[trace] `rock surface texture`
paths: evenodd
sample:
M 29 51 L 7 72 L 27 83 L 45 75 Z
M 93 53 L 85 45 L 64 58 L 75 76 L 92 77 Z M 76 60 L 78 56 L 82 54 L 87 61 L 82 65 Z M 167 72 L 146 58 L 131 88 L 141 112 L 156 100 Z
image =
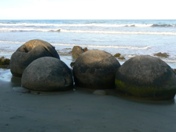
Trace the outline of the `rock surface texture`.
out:
M 140 56 L 137 56 L 130 59 L 123 64 L 119 69 L 116 74 L 116 79 L 115 81 L 117 90 L 126 94 L 138 97 L 142 97 L 143 98 L 160 100 L 167 99 L 173 99 L 175 95 L 176 91 L 176 76 L 171 68 L 165 62 L 158 58 L 150 56 L 144 55 Z
M 45 41 L 36 39 L 35 40 L 31 40 L 27 42 L 21 46 L 12 54 L 10 63 L 10 67 L 11 73 L 15 76 L 22 76 L 22 74 L 24 70 L 30 63 L 36 59 L 40 58 L 41 57 L 49 56 L 57 58 L 59 58 L 59 56 L 57 52 L 53 46 L 49 43 Z
M 78 57 L 74 64 L 73 68 L 73 72 L 75 83 L 76 86 L 92 88 L 93 89 L 98 89 L 113 88 L 115 85 L 114 81 L 115 79 L 115 74 L 120 65 L 116 58 L 110 54 L 104 51 L 96 50 L 89 50 Z
M 63 90 L 67 90 L 73 87 L 73 81 L 71 69 L 69 68 L 68 67 L 65 63 L 58 59 L 53 57 L 43 57 L 33 61 L 24 71 L 21 82 L 22 86 L 23 87 L 32 90 L 40 91 L 44 91 Z

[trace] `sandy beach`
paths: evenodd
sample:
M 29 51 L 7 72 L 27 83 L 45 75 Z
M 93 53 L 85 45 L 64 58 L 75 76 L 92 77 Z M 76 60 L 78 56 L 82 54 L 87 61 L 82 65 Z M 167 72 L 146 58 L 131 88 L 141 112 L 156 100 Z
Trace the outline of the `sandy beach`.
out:
M 1 87 L 0 96 L 0 118 L 1 116 L 0 125 L 0 131 L 5 132 L 73 132 L 140 132 L 175 132 L 176 128 L 175 122 L 176 118 L 176 108 L 175 101 L 157 102 L 142 102 L 111 95 L 97 95 L 87 91 L 79 90 L 79 89 L 63 92 L 51 92 L 47 93 L 41 92 L 30 92 L 20 87 L 20 78 L 13 78 L 9 69 L 0 69 L 0 89 Z

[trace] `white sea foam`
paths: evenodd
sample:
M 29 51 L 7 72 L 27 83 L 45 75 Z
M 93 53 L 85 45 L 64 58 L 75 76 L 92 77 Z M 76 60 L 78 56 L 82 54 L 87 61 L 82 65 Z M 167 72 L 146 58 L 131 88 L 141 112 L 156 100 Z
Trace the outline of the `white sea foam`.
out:
M 101 45 L 87 44 L 78 44 L 83 47 L 98 48 L 96 49 L 102 48 L 107 49 L 108 48 L 112 49 L 110 48 L 115 49 L 124 49 L 139 50 L 146 50 L 152 48 L 149 46 L 133 46 L 119 45 L 103 45 L 99 44 Z M 61 43 L 63 44 L 59 43 L 51 43 L 55 46 L 67 46 L 72 47 L 76 45 L 79 45 L 77 44 L 69 44 Z
M 0 32 L 47 32 L 52 31 L 52 29 L 48 29 L 38 28 L 0 28 Z
M 121 45 L 105 45 L 97 44 L 99 45 L 91 44 L 80 44 L 64 43 L 58 43 L 54 42 L 56 43 L 51 43 L 52 45 L 56 47 L 59 46 L 60 49 L 60 46 L 65 46 L 63 47 L 67 46 L 65 47 L 71 47 L 71 48 L 76 45 L 80 45 L 82 47 L 94 48 L 99 49 L 122 49 L 137 50 L 146 50 L 152 48 L 149 46 L 137 46 Z M 11 41 L 1 40 L 0 42 L 0 46 L 2 43 L 4 46 L 4 43 L 6 47 L 12 46 L 13 44 L 17 45 L 15 44 L 22 44 L 26 42 L 18 41 Z
M 0 32 L 59 32 L 74 33 L 85 33 L 100 34 L 115 34 L 130 35 L 174 35 L 175 37 L 176 33 L 176 32 L 160 32 L 144 31 L 116 31 L 102 30 L 104 31 L 100 30 L 72 30 L 58 29 L 60 28 L 56 29 L 42 28 L 0 28 Z
M 47 26 L 54 27 L 171 27 L 171 26 L 175 27 L 176 25 L 168 25 L 162 24 L 164 25 L 154 24 L 134 24 L 136 23 L 132 24 L 106 24 L 96 23 L 80 24 L 67 24 L 51 23 L 53 24 L 49 23 L 0 23 L 0 26 L 3 27 L 16 27 L 14 26 L 21 27 L 49 27 Z
M 27 26 L 33 27 L 31 26 L 35 27 L 39 27 L 52 26 L 56 26 L 59 24 L 46 24 L 42 23 L 44 24 L 40 23 L 15 23 L 17 24 L 11 23 L 0 23 L 0 26 L 3 27 L 3 26 L 6 27 L 29 27 Z
M 128 34 L 126 35 L 130 34 L 128 35 L 134 35 L 132 34 L 137 35 L 176 35 L 176 32 L 157 32 L 147 31 L 149 32 L 145 31 L 147 32 L 135 31 L 100 31 L 96 30 L 98 31 L 92 30 L 62 30 L 61 28 L 61 32 L 65 32 L 80 33 L 89 33 L 104 34 L 125 34 L 123 35 Z
M 2 42 L 2 44 L 6 43 L 4 44 L 18 44 L 23 43 L 25 42 L 15 41 L 10 41 L 4 40 L 0 40 L 0 45 Z
M 56 22 L 50 23 L 39 23 L 34 21 L 31 21 L 27 22 L 14 22 L 10 23 L 6 22 L 0 22 L 0 32 L 61 32 L 80 33 L 109 34 L 113 34 L 136 35 L 176 35 L 176 32 L 173 32 L 176 30 L 172 30 L 176 27 L 176 24 L 164 24 L 136 23 L 122 23 L 124 22 L 118 23 L 110 23 L 106 22 L 102 23 L 73 23 L 54 23 Z M 171 27 L 173 27 L 173 29 L 171 30 L 164 30 L 166 29 Z M 159 30 L 162 28 L 161 27 L 165 29 L 163 30 Z M 156 29 L 157 27 L 157 31 Z

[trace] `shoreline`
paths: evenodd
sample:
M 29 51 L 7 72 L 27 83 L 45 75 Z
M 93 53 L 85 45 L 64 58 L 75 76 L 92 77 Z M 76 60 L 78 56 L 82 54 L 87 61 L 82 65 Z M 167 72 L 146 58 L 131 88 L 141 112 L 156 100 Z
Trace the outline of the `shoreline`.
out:
M 140 55 L 148 55 L 159 58 L 168 64 L 172 69 L 176 69 L 176 61 L 173 57 L 173 56 L 168 53 L 170 52 L 161 52 L 159 51 L 152 54 L 127 54 L 122 52 L 118 52 L 118 49 L 117 52 L 109 52 L 108 50 L 99 48 L 95 48 L 96 49 L 105 51 L 106 52 L 107 52 L 116 57 L 116 59 L 120 62 L 118 63 L 122 64 L 129 59 L 135 56 Z M 74 61 L 73 57 L 72 59 L 72 55 L 71 53 L 74 46 L 72 47 L 68 47 L 70 48 L 66 47 L 68 48 L 59 49 L 55 47 L 55 48 L 59 55 L 62 61 L 64 61 L 70 68 L 70 63 Z M 15 50 L 12 52 L 13 51 L 9 52 L 4 52 L 6 53 L 2 52 L 0 53 L 0 57 L 4 57 L 10 59 L 12 54 L 16 51 Z M 90 48 L 90 49 L 88 48 L 88 50 L 93 50 L 94 48 Z M 88 47 L 80 47 L 82 48 L 86 48 Z M 116 56 L 118 54 L 120 54 L 120 56 Z M 82 46 L 80 45 L 74 45 L 77 46 Z

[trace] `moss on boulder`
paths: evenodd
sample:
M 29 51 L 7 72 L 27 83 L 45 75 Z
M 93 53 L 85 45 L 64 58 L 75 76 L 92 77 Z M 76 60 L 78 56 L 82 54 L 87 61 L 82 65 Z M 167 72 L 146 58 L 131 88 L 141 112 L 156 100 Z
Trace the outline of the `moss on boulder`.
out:
M 116 83 L 116 89 L 120 92 L 122 92 L 126 94 L 138 97 L 142 97 L 142 98 L 158 100 L 173 99 L 175 95 L 176 91 L 176 76 L 172 69 L 165 62 L 158 58 L 144 55 L 140 56 L 137 56 L 130 59 L 123 64 L 119 69 L 116 74 L 115 85 Z

